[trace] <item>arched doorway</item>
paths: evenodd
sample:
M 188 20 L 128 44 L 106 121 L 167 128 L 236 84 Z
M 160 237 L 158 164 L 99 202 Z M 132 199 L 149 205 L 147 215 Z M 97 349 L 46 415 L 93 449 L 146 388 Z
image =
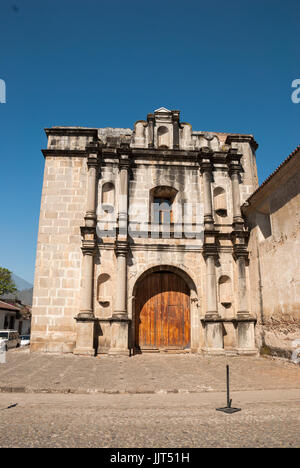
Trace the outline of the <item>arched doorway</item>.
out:
M 160 270 L 148 274 L 142 278 L 138 283 L 135 297 L 135 348 L 141 351 L 171 349 L 175 350 L 190 349 L 191 326 L 190 313 L 190 290 L 186 283 L 182 277 L 173 272 Z

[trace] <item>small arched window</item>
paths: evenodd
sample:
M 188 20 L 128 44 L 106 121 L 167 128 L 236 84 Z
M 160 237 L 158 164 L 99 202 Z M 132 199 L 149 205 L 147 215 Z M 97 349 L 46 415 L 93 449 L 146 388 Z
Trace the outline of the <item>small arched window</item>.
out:
M 154 187 L 150 192 L 150 221 L 155 224 L 168 224 L 173 223 L 173 213 L 172 206 L 177 193 L 177 190 L 172 187 L 164 186 Z

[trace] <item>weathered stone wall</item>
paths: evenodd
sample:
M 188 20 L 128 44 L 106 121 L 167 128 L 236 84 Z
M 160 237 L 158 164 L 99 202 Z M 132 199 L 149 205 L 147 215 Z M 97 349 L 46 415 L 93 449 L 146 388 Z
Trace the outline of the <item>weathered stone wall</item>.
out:
M 285 356 L 289 356 L 293 350 L 293 341 L 300 338 L 300 262 L 299 258 L 300 238 L 300 166 L 295 159 L 278 172 L 273 179 L 262 188 L 258 206 L 249 209 L 249 223 L 252 228 L 249 245 L 250 259 L 251 301 L 251 309 L 256 313 L 259 320 L 257 328 L 257 338 L 263 352 L 270 352 Z
M 86 200 L 86 167 L 85 158 L 75 157 L 54 157 L 46 157 L 45 165 L 38 238 L 34 289 L 33 298 L 31 348 L 34 351 L 38 350 L 50 352 L 71 352 L 75 343 L 75 324 L 74 317 L 78 312 L 80 293 L 81 259 L 82 261 L 80 227 L 83 223 Z

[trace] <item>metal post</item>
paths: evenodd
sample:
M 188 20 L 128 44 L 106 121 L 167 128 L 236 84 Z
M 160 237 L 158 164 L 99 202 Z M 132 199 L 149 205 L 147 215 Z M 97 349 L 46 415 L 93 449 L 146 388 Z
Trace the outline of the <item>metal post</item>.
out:
M 232 401 L 232 399 L 230 399 L 230 390 L 229 369 L 229 365 L 227 365 L 226 368 L 226 377 L 227 395 L 227 406 L 223 408 L 218 408 L 215 410 L 224 412 L 230 414 L 241 411 L 241 409 L 239 408 L 233 408 L 231 407 Z

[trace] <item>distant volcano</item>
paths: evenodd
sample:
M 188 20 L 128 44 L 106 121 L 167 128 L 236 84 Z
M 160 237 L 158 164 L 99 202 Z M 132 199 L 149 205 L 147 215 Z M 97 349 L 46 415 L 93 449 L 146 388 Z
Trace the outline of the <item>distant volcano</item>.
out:
M 16 275 L 12 273 L 12 278 L 17 288 L 17 292 L 10 294 L 6 294 L 0 297 L 3 299 L 14 299 L 16 298 L 22 302 L 22 304 L 27 305 L 32 305 L 33 287 L 33 285 L 25 280 Z
M 26 289 L 30 289 L 34 286 L 33 285 L 25 280 L 18 276 L 13 273 L 12 274 L 12 278 L 18 290 L 19 291 L 28 290 Z

